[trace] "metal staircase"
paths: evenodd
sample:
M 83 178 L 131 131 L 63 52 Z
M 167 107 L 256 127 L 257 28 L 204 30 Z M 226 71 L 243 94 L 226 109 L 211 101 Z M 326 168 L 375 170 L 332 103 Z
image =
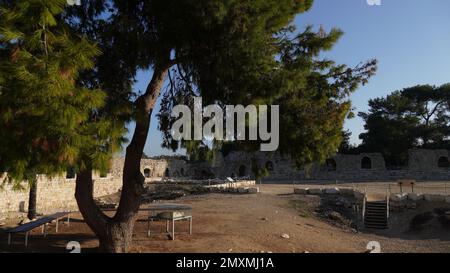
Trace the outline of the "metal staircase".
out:
M 363 212 L 363 219 L 365 228 L 372 229 L 389 229 L 388 223 L 389 213 L 389 198 L 369 197 L 366 195 L 364 199 Z

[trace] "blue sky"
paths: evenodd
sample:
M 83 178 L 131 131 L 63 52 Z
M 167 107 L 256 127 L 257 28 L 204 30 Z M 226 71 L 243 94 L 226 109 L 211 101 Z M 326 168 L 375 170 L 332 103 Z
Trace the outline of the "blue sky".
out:
M 355 66 L 360 62 L 374 58 L 378 59 L 379 67 L 377 75 L 370 80 L 369 84 L 357 90 L 351 97 L 356 112 L 368 110 L 367 103 L 369 99 L 384 96 L 396 90 L 419 84 L 426 84 L 439 85 L 450 82 L 450 0 L 381 0 L 382 6 L 371 6 L 367 4 L 367 0 L 315 0 L 313 7 L 308 13 L 302 14 L 296 18 L 295 23 L 300 30 L 307 25 L 313 25 L 318 29 L 321 24 L 327 31 L 334 27 L 340 28 L 345 34 L 333 50 L 324 54 L 325 57 L 332 59 L 339 63 Z M 171 154 L 170 151 L 161 148 L 161 134 L 157 129 L 157 119 L 153 117 L 145 152 L 149 155 Z M 364 131 L 362 119 L 355 118 L 346 122 L 345 127 L 352 132 L 351 143 L 359 143 L 358 135 Z M 135 87 L 136 91 L 145 89 L 151 77 L 151 72 L 140 72 Z M 129 130 L 133 132 L 134 126 L 130 125 Z M 156 108 L 154 113 L 159 112 Z

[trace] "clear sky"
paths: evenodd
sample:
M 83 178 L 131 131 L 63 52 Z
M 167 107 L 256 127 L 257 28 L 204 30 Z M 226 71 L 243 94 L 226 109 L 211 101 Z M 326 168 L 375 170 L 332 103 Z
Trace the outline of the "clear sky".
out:
M 356 112 L 368 110 L 367 103 L 369 99 L 384 96 L 396 90 L 419 84 L 426 84 L 439 85 L 450 82 L 450 0 L 381 0 L 381 6 L 369 6 L 366 0 L 315 0 L 313 7 L 308 13 L 302 14 L 296 18 L 295 23 L 300 30 L 307 25 L 313 25 L 318 29 L 321 24 L 327 31 L 334 27 L 340 28 L 345 34 L 332 51 L 325 53 L 326 57 L 351 66 L 356 66 L 359 62 L 374 58 L 378 59 L 379 67 L 377 75 L 370 80 L 369 84 L 356 91 L 352 96 L 353 105 Z M 161 149 L 161 134 L 157 129 L 157 119 L 153 117 L 145 151 L 147 155 L 170 154 L 170 151 Z M 352 132 L 351 142 L 359 143 L 359 134 L 364 131 L 362 119 L 355 118 L 346 122 L 346 128 Z M 151 72 L 140 72 L 135 87 L 136 91 L 145 89 L 151 77 Z M 130 125 L 129 130 L 133 132 L 134 126 Z M 158 112 L 157 108 L 154 113 Z

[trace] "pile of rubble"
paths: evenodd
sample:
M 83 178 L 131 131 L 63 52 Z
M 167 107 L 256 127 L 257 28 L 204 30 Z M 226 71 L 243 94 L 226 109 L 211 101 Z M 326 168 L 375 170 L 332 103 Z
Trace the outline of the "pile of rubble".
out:
M 302 189 L 298 188 L 294 190 L 295 194 L 316 196 L 321 195 L 320 204 L 314 213 L 319 217 L 324 219 L 334 225 L 349 231 L 356 232 L 357 224 L 355 217 L 355 206 L 357 202 L 357 198 L 361 198 L 358 191 L 356 195 L 352 189 L 342 188 L 332 188 L 322 189 L 316 188 L 308 189 L 310 188 Z
M 256 194 L 260 192 L 260 189 L 257 187 L 240 187 L 236 188 L 230 187 L 207 187 L 208 191 L 212 193 L 226 193 L 245 194 Z

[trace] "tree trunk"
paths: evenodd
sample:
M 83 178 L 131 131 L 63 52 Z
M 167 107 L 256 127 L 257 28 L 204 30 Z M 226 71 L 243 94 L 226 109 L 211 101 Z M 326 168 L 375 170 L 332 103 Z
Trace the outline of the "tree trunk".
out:
M 92 179 L 92 170 L 88 169 L 79 173 L 76 180 L 76 198 L 80 211 L 89 227 L 94 231 L 99 240 L 99 251 L 111 253 L 121 253 L 128 252 L 131 245 L 134 226 L 136 218 L 141 202 L 141 196 L 143 192 L 145 179 L 140 170 L 140 166 L 144 148 L 147 138 L 150 125 L 151 114 L 162 87 L 170 65 L 158 66 L 157 64 L 154 69 L 154 74 L 145 94 L 138 98 L 136 102 L 136 127 L 131 141 L 126 150 L 125 162 L 123 172 L 123 183 L 119 205 L 115 216 L 111 218 L 105 215 L 98 207 L 95 203 L 93 193 L 94 183 Z
M 36 210 L 37 204 L 37 179 L 34 179 L 34 181 L 31 181 L 30 186 L 29 195 L 28 212 L 27 216 L 29 220 L 33 220 L 36 219 L 37 214 Z

